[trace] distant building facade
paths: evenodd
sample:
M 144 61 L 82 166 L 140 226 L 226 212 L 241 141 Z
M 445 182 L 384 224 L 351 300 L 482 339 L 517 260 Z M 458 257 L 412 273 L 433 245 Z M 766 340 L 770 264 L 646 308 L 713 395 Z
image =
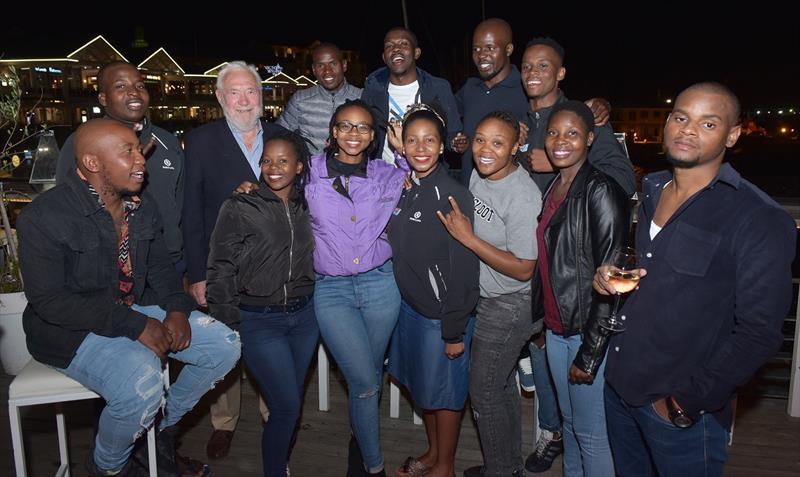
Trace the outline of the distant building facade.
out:
M 3 81 L 12 65 L 19 76 L 22 93 L 21 115 L 31 113 L 38 123 L 50 126 L 67 126 L 71 130 L 90 119 L 101 116 L 103 112 L 97 102 L 97 72 L 102 65 L 115 60 L 131 61 L 100 34 L 66 56 L 27 58 L 0 58 L 0 93 L 8 86 Z M 153 121 L 179 133 L 196 126 L 222 117 L 222 111 L 214 95 L 217 73 L 227 63 L 223 62 L 200 73 L 189 73 L 163 48 L 159 48 L 137 64 L 144 77 L 150 97 L 150 116 Z M 262 77 L 265 117 L 272 120 L 282 112 L 287 101 L 295 91 L 315 84 L 310 66 L 313 44 L 309 47 L 272 46 L 272 58 L 279 60 L 274 64 L 256 64 Z M 364 70 L 355 51 L 343 51 L 350 64 L 349 75 Z M 297 77 L 290 76 L 287 71 L 300 71 Z

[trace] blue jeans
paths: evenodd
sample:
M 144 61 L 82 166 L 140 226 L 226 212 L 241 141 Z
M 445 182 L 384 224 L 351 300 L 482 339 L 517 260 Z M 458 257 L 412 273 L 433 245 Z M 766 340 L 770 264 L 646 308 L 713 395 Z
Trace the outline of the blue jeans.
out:
M 392 262 L 388 261 L 383 265 L 364 273 L 352 276 L 331 276 L 317 275 L 314 297 L 315 310 L 322 338 L 344 376 L 348 387 L 348 401 L 351 427 L 360 448 L 365 465 L 370 472 L 383 470 L 383 459 L 380 447 L 380 427 L 379 404 L 382 386 L 385 355 L 388 343 L 398 319 L 400 306 L 400 294 L 394 278 Z
M 103 470 L 119 470 L 127 462 L 136 439 L 153 424 L 155 417 L 165 400 L 164 377 L 160 360 L 151 350 L 139 342 L 123 337 L 110 338 L 90 333 L 83 341 L 69 366 L 59 370 L 104 398 L 107 403 L 100 416 L 94 454 L 95 464 Z M 230 371 L 240 357 L 240 342 L 237 334 L 222 323 L 194 310 L 189 317 L 192 335 L 190 347 L 169 356 L 187 364 L 167 392 L 163 418 L 159 425 L 161 429 L 176 424 L 185 413 L 192 409 L 199 399 Z M 166 317 L 166 312 L 157 306 L 145 306 L 133 305 L 133 309 L 160 321 Z
M 564 457 L 563 463 L 565 477 L 580 476 L 614 476 L 614 466 L 608 440 L 603 400 L 605 359 L 598 370 L 592 384 L 569 384 L 568 379 L 569 369 L 582 343 L 581 334 L 568 337 L 557 335 L 548 330 L 546 337 L 548 361 L 552 375 L 563 420 Z
M 677 427 L 657 414 L 651 404 L 636 407 L 628 404 L 616 393 L 610 385 L 605 386 L 605 404 L 609 437 L 618 475 L 631 476 L 687 477 L 702 476 L 722 476 L 727 454 L 728 431 L 710 414 L 705 414 L 689 428 L 683 429 Z
M 529 290 L 490 298 L 481 297 L 476 308 L 477 316 L 473 335 L 469 390 L 474 416 L 477 423 L 484 461 L 483 475 L 487 477 L 508 476 L 517 471 L 524 471 L 521 444 L 521 406 L 518 386 L 515 379 L 520 351 L 526 344 L 534 329 L 531 317 L 531 295 Z
M 556 433 L 561 431 L 561 419 L 551 377 L 547 359 L 546 347 L 540 349 L 534 342 L 529 342 L 528 346 L 531 359 L 536 396 L 538 400 L 538 413 L 539 427 L 548 431 Z M 536 428 L 533 433 L 537 433 Z
M 279 312 L 267 313 L 239 311 L 243 320 L 240 326 L 240 334 L 242 342 L 242 356 L 251 376 L 255 378 L 269 410 L 269 418 L 263 426 L 261 444 L 264 476 L 285 476 L 288 456 L 292 440 L 301 411 L 305 378 L 319 338 L 319 332 L 315 317 L 313 302 L 309 303 L 294 313 Z

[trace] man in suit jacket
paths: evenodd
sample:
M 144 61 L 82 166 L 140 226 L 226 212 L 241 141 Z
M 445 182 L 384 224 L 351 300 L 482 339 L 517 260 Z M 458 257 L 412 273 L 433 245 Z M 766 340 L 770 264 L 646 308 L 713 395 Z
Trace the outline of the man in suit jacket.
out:
M 186 153 L 184 203 L 182 218 L 184 243 L 190 294 L 200 306 L 206 306 L 206 264 L 209 251 L 209 242 L 221 205 L 243 181 L 258 182 L 264 140 L 284 128 L 266 122 L 261 118 L 263 111 L 261 80 L 256 68 L 239 60 L 227 64 L 219 73 L 216 85 L 216 95 L 224 113 L 224 118 L 205 125 L 191 132 L 186 139 Z M 220 458 L 226 456 L 239 415 L 240 399 L 240 373 L 233 372 L 219 388 L 223 391 L 218 400 L 211 406 L 212 424 L 214 428 L 207 450 L 209 458 Z M 266 415 L 266 408 L 262 404 L 262 415 Z

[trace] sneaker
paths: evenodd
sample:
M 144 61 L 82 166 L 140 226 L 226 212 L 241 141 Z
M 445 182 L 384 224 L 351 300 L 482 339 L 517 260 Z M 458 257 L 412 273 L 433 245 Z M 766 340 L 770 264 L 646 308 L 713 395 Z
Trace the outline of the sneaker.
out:
M 557 434 L 547 430 L 542 429 L 534 451 L 526 460 L 525 464 L 525 468 L 532 473 L 538 473 L 547 471 L 552 465 L 555 458 L 563 452 L 563 440 L 560 433 Z
M 534 379 L 531 360 L 530 356 L 528 356 L 519 360 L 518 364 L 519 382 L 522 389 L 527 392 L 533 392 L 535 389 Z

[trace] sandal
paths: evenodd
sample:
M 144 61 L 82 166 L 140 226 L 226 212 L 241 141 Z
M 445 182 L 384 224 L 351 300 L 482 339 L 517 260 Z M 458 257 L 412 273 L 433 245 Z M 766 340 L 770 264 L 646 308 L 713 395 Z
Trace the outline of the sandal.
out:
M 416 458 L 411 456 L 409 456 L 397 470 L 397 475 L 403 477 L 423 477 L 430 469 L 423 463 Z

